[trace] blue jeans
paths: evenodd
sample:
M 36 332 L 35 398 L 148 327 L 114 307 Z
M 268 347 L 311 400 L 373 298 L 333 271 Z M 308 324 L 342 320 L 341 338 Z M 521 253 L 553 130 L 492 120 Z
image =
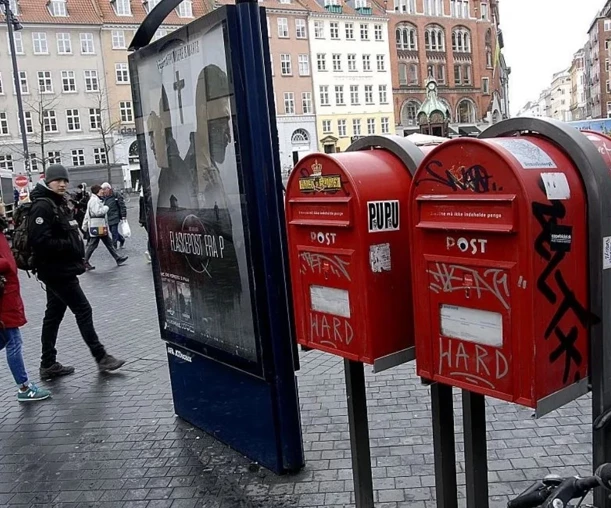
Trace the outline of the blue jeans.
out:
M 0 330 L 0 350 L 6 347 L 7 362 L 16 383 L 20 386 L 28 382 L 28 376 L 26 371 L 22 354 L 22 336 L 19 328 L 10 328 L 6 329 Z
M 109 227 L 112 237 L 112 242 L 114 247 L 117 248 L 117 244 L 123 245 L 125 243 L 125 239 L 119 232 L 118 227 L 119 229 L 119 224 L 109 225 Z

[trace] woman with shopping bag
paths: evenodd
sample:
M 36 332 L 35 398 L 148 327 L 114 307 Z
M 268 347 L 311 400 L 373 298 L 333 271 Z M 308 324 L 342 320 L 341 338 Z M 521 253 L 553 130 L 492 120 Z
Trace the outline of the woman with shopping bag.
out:
M 83 222 L 83 231 L 89 234 L 89 238 L 85 254 L 85 264 L 88 271 L 96 268 L 90 264 L 89 260 L 101 241 L 105 246 L 118 265 L 125 263 L 129 256 L 119 256 L 109 235 L 109 228 L 107 216 L 108 206 L 104 205 L 103 199 L 104 191 L 100 185 L 93 185 L 91 188 L 91 194 Z

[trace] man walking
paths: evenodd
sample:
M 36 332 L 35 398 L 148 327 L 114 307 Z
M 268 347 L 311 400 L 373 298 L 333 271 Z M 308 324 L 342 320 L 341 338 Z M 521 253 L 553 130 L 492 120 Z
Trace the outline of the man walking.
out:
M 28 242 L 33 251 L 37 274 L 40 280 L 46 285 L 47 305 L 42 328 L 42 354 L 40 372 L 41 379 L 52 379 L 74 373 L 74 367 L 61 365 L 56 359 L 57 353 L 55 348 L 60 325 L 68 307 L 74 314 L 81 334 L 96 361 L 101 372 L 114 371 L 126 363 L 107 354 L 97 335 L 93 322 L 92 308 L 80 286 L 78 276 L 85 272 L 84 247 L 77 223 L 68 207 L 65 196 L 69 179 L 69 174 L 65 167 L 55 163 L 47 168 L 44 181 L 39 182 L 31 193 L 32 207 L 29 213 L 30 218 L 28 236 Z
M 101 186 L 105 193 L 104 203 L 108 208 L 107 218 L 112 237 L 113 245 L 115 249 L 119 246 L 123 248 L 126 239 L 120 234 L 118 229 L 121 221 L 126 219 L 127 213 L 126 207 L 123 196 L 119 193 L 114 191 L 108 182 L 104 182 Z

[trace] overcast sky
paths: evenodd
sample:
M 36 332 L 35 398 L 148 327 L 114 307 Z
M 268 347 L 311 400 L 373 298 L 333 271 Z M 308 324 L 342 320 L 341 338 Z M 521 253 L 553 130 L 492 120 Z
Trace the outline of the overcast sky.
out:
M 505 45 L 504 54 L 508 64 L 512 70 L 510 78 L 510 101 L 511 113 L 515 115 L 527 101 L 538 98 L 540 92 L 551 83 L 552 74 L 570 66 L 573 54 L 587 41 L 587 31 L 599 9 L 603 7 L 605 0 L 500 0 L 500 26 L 503 32 Z

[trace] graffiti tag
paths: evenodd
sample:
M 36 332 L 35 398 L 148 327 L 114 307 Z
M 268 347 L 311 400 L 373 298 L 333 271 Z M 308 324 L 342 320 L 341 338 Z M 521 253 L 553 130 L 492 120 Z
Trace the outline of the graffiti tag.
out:
M 498 186 L 493 181 L 493 176 L 489 174 L 486 168 L 480 165 L 474 165 L 469 167 L 461 166 L 444 169 L 442 163 L 436 159 L 428 163 L 425 167 L 425 171 L 428 177 L 419 179 L 416 183 L 416 186 L 423 182 L 431 182 L 438 183 L 454 191 L 465 190 L 470 190 L 476 193 L 487 193 L 491 191 L 499 191 L 503 188 Z

